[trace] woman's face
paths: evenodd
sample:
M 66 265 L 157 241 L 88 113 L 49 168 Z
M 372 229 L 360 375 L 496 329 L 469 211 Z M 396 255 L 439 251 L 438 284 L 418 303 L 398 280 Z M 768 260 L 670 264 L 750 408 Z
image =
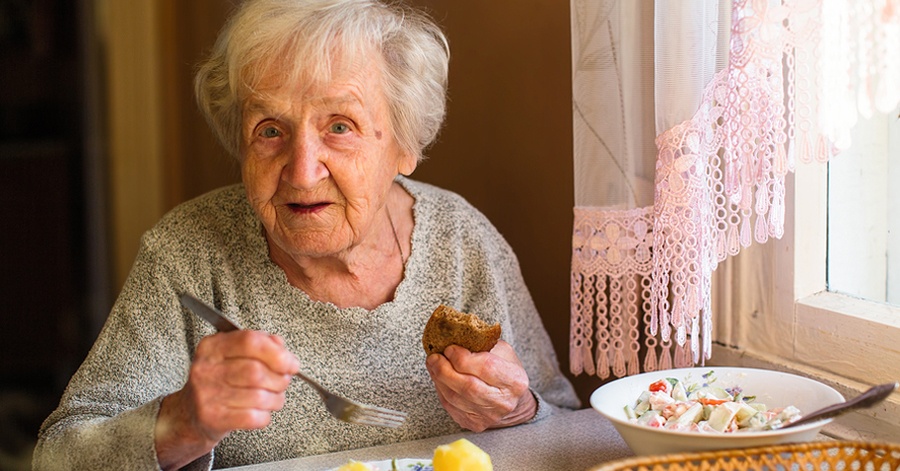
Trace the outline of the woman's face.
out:
M 377 62 L 370 60 L 370 65 L 353 70 L 320 87 L 308 87 L 282 83 L 277 73 L 265 77 L 252 95 L 243 102 L 241 157 L 242 176 L 251 205 L 262 222 L 271 245 L 293 257 L 320 257 L 338 254 L 365 241 L 377 217 L 383 217 L 382 209 L 395 176 L 399 173 L 408 175 L 415 169 L 416 157 L 401 150 L 393 133 L 387 102 L 382 90 Z

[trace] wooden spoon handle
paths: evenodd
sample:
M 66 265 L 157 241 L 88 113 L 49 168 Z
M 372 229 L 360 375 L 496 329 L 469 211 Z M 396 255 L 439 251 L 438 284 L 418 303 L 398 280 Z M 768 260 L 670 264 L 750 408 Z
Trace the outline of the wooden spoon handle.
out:
M 872 387 L 858 396 L 850 400 L 840 403 L 825 407 L 804 416 L 798 420 L 782 426 L 781 428 L 787 428 L 816 421 L 827 419 L 844 413 L 854 409 L 870 407 L 884 400 L 900 386 L 900 382 L 886 383 Z

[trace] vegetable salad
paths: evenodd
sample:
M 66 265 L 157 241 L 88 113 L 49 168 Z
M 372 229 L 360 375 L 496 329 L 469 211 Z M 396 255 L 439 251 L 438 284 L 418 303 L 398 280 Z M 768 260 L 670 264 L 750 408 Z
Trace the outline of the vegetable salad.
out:
M 688 377 L 684 381 L 673 378 L 664 378 L 650 384 L 647 390 L 642 392 L 634 405 L 625 405 L 625 413 L 632 422 L 643 425 L 680 431 L 719 433 L 772 430 L 798 419 L 802 415 L 795 406 L 768 409 L 765 404 L 756 402 L 756 397 L 745 395 L 739 386 L 725 387 L 716 384 L 714 371 L 702 375 L 702 381 L 692 383 Z

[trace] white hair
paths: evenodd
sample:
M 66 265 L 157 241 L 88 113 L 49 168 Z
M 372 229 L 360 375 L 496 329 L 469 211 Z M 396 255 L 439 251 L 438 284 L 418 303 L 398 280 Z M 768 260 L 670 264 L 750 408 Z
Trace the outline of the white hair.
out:
M 383 82 L 395 135 L 401 147 L 421 161 L 424 149 L 434 141 L 445 117 L 449 51 L 447 39 L 439 27 L 424 13 L 401 5 L 378 0 L 247 0 L 240 5 L 223 28 L 208 59 L 200 64 L 195 79 L 195 92 L 198 105 L 221 143 L 231 155 L 239 156 L 242 102 L 267 73 L 275 71 L 286 74 L 286 80 L 326 83 L 333 72 L 332 65 L 339 61 L 343 64 L 364 63 L 371 59 L 360 55 L 379 51 L 383 60 Z

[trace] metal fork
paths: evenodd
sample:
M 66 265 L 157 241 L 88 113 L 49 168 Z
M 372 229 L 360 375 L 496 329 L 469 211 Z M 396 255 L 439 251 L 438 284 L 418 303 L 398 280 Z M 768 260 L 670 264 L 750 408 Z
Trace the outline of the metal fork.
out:
M 332 393 L 310 378 L 299 372 L 294 375 L 303 380 L 315 389 L 321 397 L 327 410 L 335 417 L 343 421 L 351 423 L 394 428 L 399 427 L 406 419 L 406 413 L 376 406 L 359 403 Z M 180 296 L 180 301 L 182 305 L 213 325 L 219 333 L 240 330 L 240 327 L 216 309 L 193 296 L 185 293 Z

